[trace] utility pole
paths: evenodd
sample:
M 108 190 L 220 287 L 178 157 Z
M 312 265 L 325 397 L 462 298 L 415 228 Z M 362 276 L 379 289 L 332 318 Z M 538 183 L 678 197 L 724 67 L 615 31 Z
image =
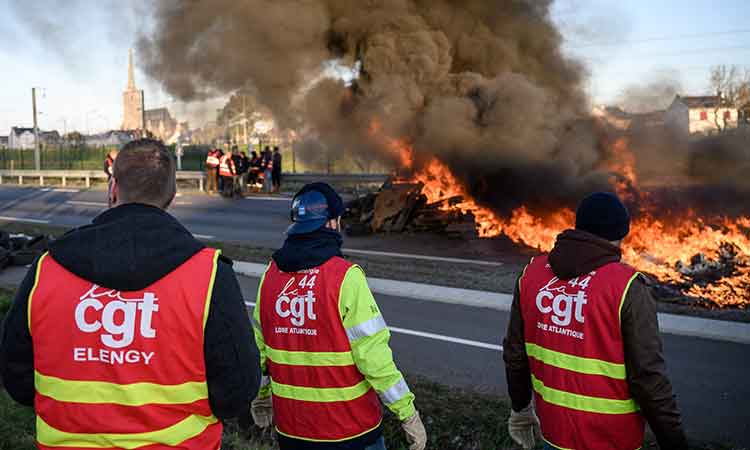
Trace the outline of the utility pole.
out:
M 35 162 L 35 170 L 41 170 L 40 165 L 41 165 L 40 156 L 40 145 L 39 140 L 37 112 L 36 97 L 36 88 L 32 86 L 32 97 L 33 119 L 34 132 L 35 150 L 34 156 Z

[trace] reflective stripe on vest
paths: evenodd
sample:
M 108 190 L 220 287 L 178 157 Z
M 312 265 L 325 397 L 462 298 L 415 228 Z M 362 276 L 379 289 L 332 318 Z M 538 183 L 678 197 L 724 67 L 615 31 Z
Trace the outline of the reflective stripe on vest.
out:
M 176 385 L 163 385 L 152 383 L 119 384 L 97 381 L 79 381 L 69 380 L 43 375 L 35 370 L 35 388 L 39 394 L 61 402 L 66 402 L 88 404 L 103 404 L 108 403 L 129 406 L 141 406 L 149 404 L 187 404 L 208 398 L 207 385 L 202 382 L 189 382 Z
M 525 346 L 527 355 L 541 361 L 546 364 L 560 368 L 584 374 L 599 375 L 621 380 L 626 380 L 626 368 L 624 364 L 616 364 L 592 358 L 585 358 L 567 354 L 547 349 L 538 345 L 526 342 Z
M 220 252 L 205 248 L 160 280 L 141 291 L 123 292 L 99 287 L 72 274 L 46 254 L 39 260 L 35 284 L 29 297 L 29 324 L 33 339 L 34 353 L 37 425 L 37 440 L 41 446 L 67 448 L 136 448 L 155 445 L 159 448 L 216 449 L 220 445 L 222 426 L 210 411 L 203 346 L 205 326 Z
M 530 363 L 535 400 L 544 438 L 555 447 L 582 450 L 633 450 L 643 445 L 644 423 L 637 404 L 631 397 L 627 381 L 623 342 L 620 327 L 620 314 L 622 303 L 631 284 L 638 275 L 632 268 L 620 263 L 611 263 L 571 280 L 559 280 L 552 271 L 547 256 L 532 259 L 519 282 L 521 312 L 524 324 L 525 349 Z
M 345 275 L 352 265 L 341 258 L 333 258 L 320 267 L 295 273 L 283 273 L 272 263 L 265 275 L 259 290 L 260 324 L 254 325 L 261 329 L 265 341 L 274 407 L 274 419 L 279 434 L 308 441 L 332 442 L 349 440 L 373 430 L 380 425 L 382 414 L 377 394 L 358 370 L 354 362 L 350 341 L 377 332 L 385 327 L 382 317 L 348 329 L 344 328 L 339 309 L 339 299 Z M 402 391 L 408 388 L 403 380 L 387 391 L 385 401 L 403 397 Z
M 532 374 L 532 384 L 535 392 L 540 395 L 546 402 L 567 408 L 594 413 L 603 414 L 622 414 L 633 413 L 640 410 L 634 400 L 630 399 L 626 400 L 616 400 L 576 394 L 552 388 L 546 386 Z
M 108 449 L 114 448 L 135 449 L 157 443 L 168 446 L 176 447 L 206 431 L 209 426 L 219 423 L 214 416 L 202 416 L 192 415 L 170 427 L 155 431 L 135 434 L 112 434 L 102 433 L 92 434 L 72 433 L 59 430 L 46 423 L 41 417 L 37 415 L 36 422 L 37 440 L 40 444 L 51 447 L 103 448 Z M 196 450 L 205 450 L 195 446 Z M 218 444 L 213 448 L 218 448 Z
M 232 159 L 230 154 L 226 154 L 221 158 L 220 163 L 220 176 L 229 177 L 233 176 L 234 163 Z
M 210 167 L 216 167 L 220 165 L 220 161 L 218 157 L 213 154 L 209 154 L 209 155 L 206 160 L 206 165 Z

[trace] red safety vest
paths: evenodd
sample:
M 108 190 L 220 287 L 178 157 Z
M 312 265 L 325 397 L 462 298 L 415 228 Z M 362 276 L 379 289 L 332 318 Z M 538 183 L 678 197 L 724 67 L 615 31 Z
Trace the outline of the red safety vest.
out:
M 106 159 L 105 159 L 107 170 L 108 175 L 111 176 L 113 175 L 113 168 L 114 160 L 109 156 L 108 155 Z
M 642 446 L 644 435 L 644 421 L 635 402 L 631 397 L 626 378 L 623 341 L 619 317 L 621 305 L 631 283 L 638 275 L 633 268 L 621 263 L 611 263 L 572 280 L 559 280 L 550 268 L 547 255 L 535 259 L 528 265 L 520 282 L 520 300 L 526 348 L 530 363 L 537 412 L 541 423 L 542 433 L 547 442 L 560 449 L 590 450 L 635 450 Z
M 211 168 L 215 168 L 219 166 L 220 164 L 220 160 L 217 153 L 217 152 L 213 151 L 213 150 L 208 153 L 206 161 L 206 166 Z
M 100 287 L 69 272 L 46 253 L 39 262 L 36 281 L 29 300 L 29 326 L 33 339 L 36 395 L 35 402 L 37 442 L 40 449 L 141 448 L 152 450 L 182 449 L 215 450 L 221 446 L 222 426 L 210 409 L 204 355 L 204 328 L 209 308 L 219 251 L 205 248 L 167 276 L 141 291 L 123 292 Z
M 376 393 L 354 364 L 349 339 L 344 328 L 339 308 L 339 299 L 342 283 L 351 264 L 339 257 L 334 257 L 319 267 L 294 273 L 283 273 L 273 262 L 266 273 L 260 290 L 260 313 L 262 333 L 267 346 L 268 370 L 272 382 L 274 420 L 278 432 L 289 437 L 312 441 L 341 441 L 353 439 L 377 428 L 382 420 L 381 406 Z
M 232 177 L 235 171 L 234 164 L 231 153 L 227 153 L 222 156 L 220 161 L 219 172 L 221 177 Z

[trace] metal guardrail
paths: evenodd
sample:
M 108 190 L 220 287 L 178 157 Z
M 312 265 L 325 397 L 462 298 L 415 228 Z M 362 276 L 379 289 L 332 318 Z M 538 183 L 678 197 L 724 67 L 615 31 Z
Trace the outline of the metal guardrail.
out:
M 45 185 L 45 179 L 61 179 L 61 183 L 62 187 L 66 187 L 69 179 L 85 180 L 86 188 L 91 187 L 91 179 L 108 179 L 107 175 L 100 171 L 72 170 L 0 170 L 0 184 L 4 183 L 6 178 L 17 179 L 18 184 L 23 184 L 24 178 L 38 178 L 40 187 Z M 182 171 L 177 173 L 177 180 L 198 180 L 199 188 L 202 192 L 205 177 L 205 173 L 201 172 L 190 172 Z
M 369 183 L 383 183 L 388 179 L 389 175 L 385 174 L 321 174 L 309 173 L 301 174 L 286 173 L 282 175 L 282 180 L 291 182 L 308 183 L 319 181 L 324 181 L 332 184 L 339 183 L 360 183 L 364 184 Z
M 107 179 L 107 175 L 101 171 L 73 170 L 0 170 L 0 185 L 9 179 L 17 180 L 18 184 L 23 184 L 25 178 L 35 178 L 39 180 L 39 186 L 45 186 L 45 179 L 61 179 L 61 187 L 66 187 L 69 179 L 84 180 L 87 188 L 91 186 L 91 179 Z M 381 174 L 294 174 L 288 173 L 283 175 L 283 180 L 289 182 L 308 183 L 318 181 L 323 181 L 331 183 L 384 183 L 389 175 Z M 205 173 L 196 171 L 178 171 L 177 180 L 197 181 L 200 191 L 204 190 Z

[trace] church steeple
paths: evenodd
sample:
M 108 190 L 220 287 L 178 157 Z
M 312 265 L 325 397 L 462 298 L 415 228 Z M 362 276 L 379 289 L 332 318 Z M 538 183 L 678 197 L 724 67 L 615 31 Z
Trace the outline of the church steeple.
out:
M 133 53 L 131 48 L 128 57 L 128 84 L 126 89 L 123 93 L 123 122 L 121 128 L 123 130 L 139 130 L 144 128 L 144 95 L 143 91 L 136 88 L 134 74 Z
M 136 88 L 134 78 L 134 71 L 133 60 L 132 49 L 129 49 L 128 72 L 128 85 L 127 89 L 130 90 L 136 90 Z

